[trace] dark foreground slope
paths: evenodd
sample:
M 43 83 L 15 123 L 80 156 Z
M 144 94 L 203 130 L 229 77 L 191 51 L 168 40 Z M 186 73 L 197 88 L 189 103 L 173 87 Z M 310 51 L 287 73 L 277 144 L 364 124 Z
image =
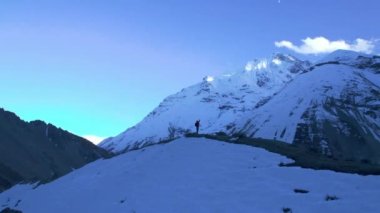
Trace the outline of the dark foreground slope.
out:
M 66 174 L 73 170 L 97 159 L 109 156 L 108 152 L 94 145 L 90 142 L 84 139 L 52 125 L 39 121 L 25 122 L 13 113 L 0 109 L 0 191 L 8 188 L 19 182 L 33 182 L 38 181 L 47 182 Z
M 237 135 L 232 137 L 222 132 L 215 134 L 187 134 L 186 137 L 194 137 L 198 138 L 201 137 L 236 144 L 242 144 L 250 146 L 262 148 L 270 152 L 276 153 L 287 157 L 295 161 L 291 163 L 280 163 L 279 166 L 288 167 L 297 167 L 308 168 L 318 170 L 331 170 L 337 172 L 350 173 L 354 173 L 362 175 L 380 175 L 380 164 L 374 163 L 367 159 L 357 161 L 350 159 L 339 158 L 339 156 L 327 155 L 321 153 L 316 149 L 305 144 L 289 144 L 284 142 L 258 138 L 249 138 L 242 135 Z

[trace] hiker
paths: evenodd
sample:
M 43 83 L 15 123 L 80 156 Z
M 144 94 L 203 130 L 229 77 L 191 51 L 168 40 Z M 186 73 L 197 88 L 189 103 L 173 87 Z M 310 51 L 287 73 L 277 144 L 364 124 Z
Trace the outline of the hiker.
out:
M 195 123 L 196 130 L 197 134 L 199 133 L 200 121 L 201 120 L 197 120 Z

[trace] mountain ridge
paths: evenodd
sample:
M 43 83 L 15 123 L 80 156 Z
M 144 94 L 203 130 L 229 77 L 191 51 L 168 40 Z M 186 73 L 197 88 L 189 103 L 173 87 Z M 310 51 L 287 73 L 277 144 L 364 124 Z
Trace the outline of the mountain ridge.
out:
M 84 139 L 52 125 L 39 120 L 28 122 L 22 121 L 15 113 L 0 109 L 0 191 L 8 188 L 20 182 L 48 182 L 70 172 L 74 169 L 80 168 L 82 166 L 97 159 L 111 156 L 108 152 L 96 146 L 90 142 Z
M 100 146 L 116 153 L 144 147 L 146 145 L 180 136 L 194 130 L 193 123 L 197 119 L 201 119 L 201 132 L 206 133 L 225 132 L 230 135 L 237 134 L 244 134 L 250 137 L 281 140 L 288 143 L 307 143 L 321 153 L 349 159 L 362 160 L 367 160 L 380 163 L 379 153 L 380 135 L 378 103 L 380 99 L 380 85 L 378 73 L 380 72 L 380 57 L 347 51 L 339 50 L 314 64 L 284 55 L 273 55 L 272 59 L 251 61 L 247 65 L 245 71 L 234 75 L 215 77 L 206 77 L 201 83 L 185 88 L 178 93 L 167 98 L 140 123 L 117 136 L 103 141 Z
M 206 76 L 202 82 L 183 89 L 179 92 L 166 98 L 150 113 L 137 125 L 126 130 L 129 136 L 121 134 L 113 138 L 108 138 L 98 145 L 109 150 L 116 148 L 119 152 L 126 148 L 119 144 L 118 143 L 126 144 L 127 149 L 138 146 L 145 143 L 148 144 L 152 141 L 164 140 L 178 136 L 190 131 L 193 125 L 193 120 L 199 119 L 204 120 L 212 120 L 207 122 L 202 122 L 202 129 L 210 128 L 210 131 L 221 131 L 213 125 L 219 122 L 223 126 L 228 126 L 228 124 L 236 115 L 238 111 L 244 111 L 251 107 L 263 103 L 267 97 L 273 95 L 280 88 L 302 72 L 306 72 L 310 65 L 309 61 L 302 61 L 293 56 L 280 54 L 274 54 L 271 59 L 257 60 L 248 63 L 245 70 L 234 74 L 224 75 L 217 77 Z M 130 136 L 134 138 L 139 138 L 140 142 L 130 145 L 134 139 L 125 142 L 124 139 Z M 155 122 L 154 129 L 150 128 L 151 124 L 144 125 L 150 121 Z M 174 108 L 175 113 L 171 112 L 167 112 L 170 108 Z M 156 119 L 162 115 L 160 114 L 164 114 L 164 118 Z M 172 120 L 172 114 L 178 115 Z M 178 123 L 186 123 L 186 126 L 182 126 Z M 171 137 L 165 137 L 168 131 Z M 158 131 L 160 135 L 157 138 L 155 135 Z M 199 104 L 197 108 L 193 106 Z M 111 146 L 118 146 L 117 148 Z

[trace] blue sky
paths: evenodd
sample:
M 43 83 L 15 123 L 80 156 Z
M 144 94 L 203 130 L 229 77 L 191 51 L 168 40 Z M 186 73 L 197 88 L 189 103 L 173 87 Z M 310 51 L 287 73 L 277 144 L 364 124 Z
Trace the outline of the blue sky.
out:
M 123 0 L 84 1 L 1 0 L 0 5 L 0 106 L 17 114 L 24 120 L 42 119 L 79 135 L 90 135 L 105 137 L 116 135 L 139 121 L 167 96 L 185 87 L 198 82 L 206 75 L 217 75 L 242 69 L 248 60 L 270 56 L 274 52 L 290 53 L 301 58 L 315 59 L 322 56 L 337 46 L 379 54 L 378 40 L 380 35 L 379 20 L 380 2 L 376 0 L 320 0 L 316 1 L 296 0 L 247 0 L 225 1 L 196 0 L 188 1 L 182 0 L 172 1 Z

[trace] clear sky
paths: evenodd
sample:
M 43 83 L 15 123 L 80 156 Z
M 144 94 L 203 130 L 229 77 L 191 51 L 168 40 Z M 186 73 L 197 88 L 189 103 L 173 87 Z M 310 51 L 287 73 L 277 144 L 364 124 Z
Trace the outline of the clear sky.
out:
M 291 53 L 301 58 L 310 58 L 317 57 L 340 47 L 376 54 L 380 53 L 378 43 L 380 36 L 380 0 L 224 0 L 122 0 L 81 0 L 0 0 L 0 106 L 17 114 L 24 120 L 40 119 L 82 136 L 87 135 L 106 137 L 115 135 L 138 122 L 167 96 L 201 80 L 205 75 L 216 75 L 243 69 L 247 61 L 257 58 L 270 56 L 273 52 L 282 52 Z

